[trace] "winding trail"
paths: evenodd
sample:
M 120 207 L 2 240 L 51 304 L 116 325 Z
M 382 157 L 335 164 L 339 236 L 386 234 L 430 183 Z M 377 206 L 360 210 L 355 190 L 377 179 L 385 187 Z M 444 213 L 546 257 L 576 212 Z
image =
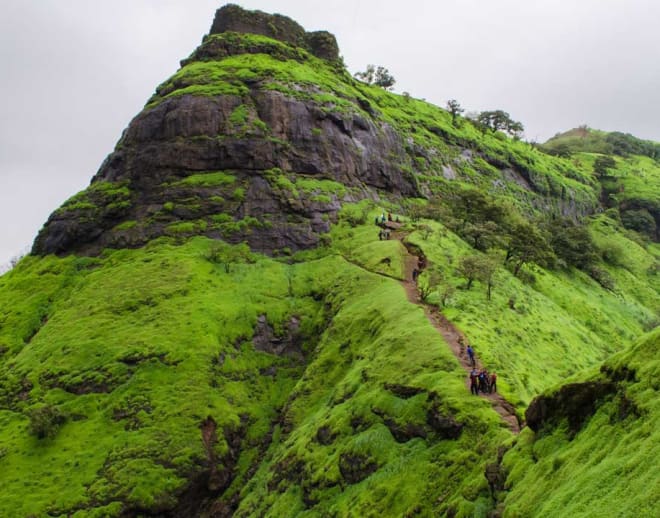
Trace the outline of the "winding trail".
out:
M 468 375 L 466 379 L 466 386 L 469 391 L 469 374 L 471 367 L 465 348 L 469 342 L 460 330 L 455 326 L 434 306 L 424 303 L 421 299 L 417 285 L 412 279 L 412 271 L 419 263 L 418 249 L 406 241 L 407 234 L 395 232 L 393 238 L 399 239 L 408 252 L 405 258 L 405 280 L 401 281 L 410 302 L 423 308 L 426 316 L 435 329 L 441 334 L 455 356 Z M 484 397 L 490 401 L 493 408 L 497 411 L 513 433 L 519 433 L 522 425 L 513 405 L 497 392 L 474 397 Z M 476 358 L 477 368 L 481 368 L 480 359 Z

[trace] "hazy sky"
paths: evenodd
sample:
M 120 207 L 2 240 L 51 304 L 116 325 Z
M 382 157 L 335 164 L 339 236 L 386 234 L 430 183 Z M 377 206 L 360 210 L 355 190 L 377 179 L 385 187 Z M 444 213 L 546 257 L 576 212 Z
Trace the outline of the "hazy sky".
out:
M 248 0 L 238 3 L 244 7 L 288 15 L 309 30 L 329 30 L 335 34 L 349 71 L 354 72 L 372 63 L 386 66 L 397 80 L 396 89 L 442 106 L 453 97 L 469 110 L 503 109 L 526 126 L 526 138 L 542 141 L 559 132 L 581 124 L 607 130 L 619 130 L 660 142 L 660 2 L 649 0 L 416 0 L 406 2 L 363 0 Z M 0 264 L 29 246 L 48 215 L 70 196 L 86 186 L 125 128 L 160 83 L 177 70 L 179 60 L 190 54 L 210 27 L 215 10 L 225 2 L 201 0 L 2 0 L 0 22 Z

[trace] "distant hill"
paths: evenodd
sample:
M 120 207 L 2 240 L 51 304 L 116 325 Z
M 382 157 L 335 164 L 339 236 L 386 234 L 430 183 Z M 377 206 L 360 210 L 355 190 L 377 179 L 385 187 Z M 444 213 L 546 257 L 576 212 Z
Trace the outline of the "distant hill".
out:
M 556 135 L 540 146 L 546 152 L 560 156 L 566 156 L 576 152 L 583 152 L 607 154 L 625 157 L 631 155 L 645 156 L 655 160 L 660 159 L 660 143 L 640 139 L 628 133 L 614 132 L 606 132 L 589 128 L 585 126 L 581 126 Z
M 582 126 L 557 135 L 538 147 L 545 152 L 571 160 L 575 166 L 586 172 L 591 172 L 601 185 L 601 204 L 606 208 L 615 208 L 620 219 L 627 228 L 637 231 L 656 241 L 660 240 L 660 143 L 638 139 L 632 135 L 615 132 L 608 133 Z

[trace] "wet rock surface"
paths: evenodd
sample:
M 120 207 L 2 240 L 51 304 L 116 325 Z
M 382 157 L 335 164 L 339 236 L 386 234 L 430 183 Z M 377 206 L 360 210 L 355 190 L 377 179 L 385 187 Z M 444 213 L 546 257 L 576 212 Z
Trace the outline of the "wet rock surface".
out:
M 138 247 L 159 236 L 173 234 L 167 226 L 180 221 L 194 221 L 199 228 L 188 229 L 188 234 L 201 234 L 235 243 L 245 241 L 256 251 L 270 253 L 283 249 L 294 251 L 318 246 L 321 235 L 329 230 L 343 202 L 376 196 L 376 190 L 414 197 L 418 193 L 414 178 L 402 172 L 406 155 L 400 137 L 388 125 L 349 114 L 327 113 L 315 104 L 287 97 L 281 93 L 254 88 L 247 99 L 231 96 L 179 96 L 168 99 L 137 116 L 124 133 L 117 150 L 108 157 L 79 202 L 74 200 L 52 214 L 35 241 L 32 252 L 41 255 L 71 253 L 95 254 L 106 248 Z M 278 187 L 279 177 L 295 183 L 296 178 L 334 181 L 347 187 L 343 192 L 291 191 Z M 231 185 L 192 184 L 186 178 L 224 170 L 236 179 Z M 231 121 L 233 111 L 247 104 L 250 118 L 261 121 L 258 128 L 236 128 Z M 217 225 L 211 218 L 221 212 L 230 215 L 234 225 Z M 137 223 L 125 229 L 119 225 L 127 221 Z
M 525 418 L 527 426 L 536 432 L 540 430 L 548 423 L 555 423 L 562 419 L 567 419 L 569 430 L 572 434 L 577 433 L 582 427 L 585 421 L 595 412 L 597 403 L 601 399 L 615 392 L 617 386 L 613 383 L 608 381 L 599 382 L 575 383 L 565 385 L 554 394 L 537 396 L 530 404 L 525 413 Z

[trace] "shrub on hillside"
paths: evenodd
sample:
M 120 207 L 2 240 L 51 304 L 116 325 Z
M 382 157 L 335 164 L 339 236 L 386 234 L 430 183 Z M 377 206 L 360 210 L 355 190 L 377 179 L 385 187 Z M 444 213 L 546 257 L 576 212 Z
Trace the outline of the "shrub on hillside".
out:
M 361 225 L 366 223 L 368 216 L 368 207 L 361 203 L 362 204 L 350 205 L 344 205 L 340 212 L 340 219 L 346 221 L 351 226 L 356 226 Z
M 625 228 L 634 230 L 650 237 L 654 237 L 657 231 L 655 219 L 648 210 L 644 209 L 639 210 L 628 210 L 621 213 L 621 220 Z
M 607 263 L 614 266 L 622 266 L 622 261 L 624 252 L 621 246 L 615 243 L 609 243 L 602 246 L 600 250 L 600 254 L 603 260 Z
M 66 421 L 65 417 L 57 407 L 49 405 L 43 406 L 31 409 L 28 414 L 29 422 L 29 433 L 40 439 L 54 437 L 57 433 L 62 424 Z
M 604 288 L 611 291 L 615 289 L 615 284 L 614 280 L 607 271 L 599 267 L 593 266 L 588 272 L 590 276 Z
M 550 235 L 550 246 L 562 265 L 567 267 L 570 266 L 585 270 L 597 260 L 596 249 L 588 229 L 583 224 L 576 224 L 569 219 L 560 219 L 562 220 L 549 222 L 547 228 Z
M 237 245 L 229 245 L 223 242 L 217 242 L 212 244 L 204 255 L 207 260 L 214 264 L 223 265 L 226 273 L 230 273 L 232 264 L 245 263 L 254 263 L 255 259 L 249 247 L 245 242 Z

